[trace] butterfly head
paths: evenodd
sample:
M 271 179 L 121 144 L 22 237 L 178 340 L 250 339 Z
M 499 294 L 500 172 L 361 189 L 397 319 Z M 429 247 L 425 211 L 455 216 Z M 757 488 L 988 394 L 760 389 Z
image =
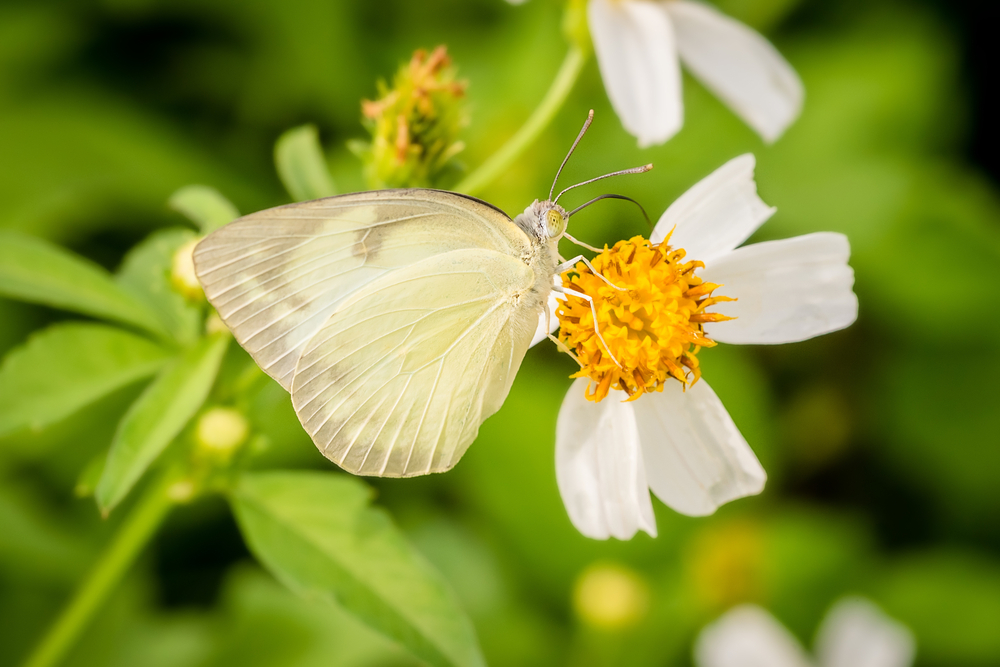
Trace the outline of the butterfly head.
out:
M 538 239 L 551 241 L 560 239 L 566 231 L 570 214 L 561 206 L 549 200 L 543 201 L 536 200 L 514 221 L 528 233 Z
M 608 198 L 624 199 L 637 204 L 634 200 L 621 195 L 611 194 L 602 195 L 568 212 L 557 203 L 564 194 L 576 188 L 607 178 L 624 174 L 642 173 L 652 169 L 652 163 L 634 168 L 617 171 L 599 176 L 568 187 L 553 197 L 556 184 L 562 171 L 570 157 L 589 127 L 593 119 L 593 110 L 591 110 L 580 132 L 556 173 L 547 199 L 543 201 L 535 200 L 515 221 L 525 232 L 537 239 L 553 242 L 557 241 L 565 235 L 570 217 L 575 213 L 600 200 Z M 643 214 L 649 222 L 649 218 L 643 209 Z

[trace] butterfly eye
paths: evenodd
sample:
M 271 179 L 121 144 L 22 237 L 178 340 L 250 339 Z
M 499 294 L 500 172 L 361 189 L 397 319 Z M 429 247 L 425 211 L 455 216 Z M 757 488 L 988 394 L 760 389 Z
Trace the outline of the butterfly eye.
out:
M 550 237 L 557 237 L 562 235 L 566 228 L 566 219 L 557 211 L 553 209 L 548 211 L 546 216 L 547 220 L 547 229 Z

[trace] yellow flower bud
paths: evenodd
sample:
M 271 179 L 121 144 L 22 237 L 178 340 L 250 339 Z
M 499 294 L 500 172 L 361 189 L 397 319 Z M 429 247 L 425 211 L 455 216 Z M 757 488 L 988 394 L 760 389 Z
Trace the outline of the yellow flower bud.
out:
M 193 251 L 200 239 L 194 239 L 179 247 L 172 258 L 171 283 L 175 290 L 191 301 L 198 301 L 204 299 L 204 293 L 196 275 L 193 262 Z
M 247 438 L 249 431 L 249 425 L 243 414 L 236 409 L 223 407 L 214 407 L 203 413 L 196 424 L 195 439 L 200 448 L 209 452 L 226 457 L 232 454 Z
M 573 606 L 578 617 L 587 625 L 606 630 L 618 630 L 633 626 L 642 620 L 648 611 L 649 601 L 649 590 L 647 582 L 640 574 L 622 565 L 607 563 L 598 563 L 590 566 L 581 573 L 575 584 L 573 594 Z
M 167 488 L 167 496 L 173 501 L 179 503 L 186 503 L 191 501 L 197 495 L 197 488 L 193 481 L 189 479 L 183 479 L 175 482 Z
M 213 335 L 221 333 L 228 333 L 229 329 L 215 310 L 211 310 L 205 322 L 205 331 L 207 335 Z

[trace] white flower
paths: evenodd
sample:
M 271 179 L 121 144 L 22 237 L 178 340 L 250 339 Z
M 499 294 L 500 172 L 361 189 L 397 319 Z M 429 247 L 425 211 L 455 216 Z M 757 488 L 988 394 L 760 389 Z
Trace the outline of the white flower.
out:
M 768 143 L 777 140 L 800 113 L 804 95 L 802 83 L 794 70 L 769 41 L 755 31 L 706 4 L 687 0 L 588 0 L 587 16 L 599 66 L 611 103 L 627 131 L 638 138 L 640 147 L 663 143 L 679 131 L 683 123 L 683 110 L 680 62 Z
M 904 626 L 885 615 L 872 602 L 859 598 L 845 598 L 834 605 L 824 620 L 817 634 L 815 662 L 807 656 L 798 641 L 769 613 L 757 606 L 745 605 L 733 609 L 702 631 L 695 646 L 695 662 L 698 667 L 881 667 L 909 667 L 914 659 L 915 649 L 913 637 Z
M 607 342 L 587 341 L 586 345 L 569 342 L 581 358 L 589 350 L 616 378 L 598 383 L 598 390 L 584 397 L 596 375 L 577 379 L 564 399 L 557 422 L 556 462 L 557 482 L 572 523 L 587 537 L 629 539 L 640 529 L 657 535 L 649 490 L 674 510 L 687 515 L 708 515 L 728 501 L 761 492 L 767 476 L 716 394 L 703 379 L 687 386 L 677 379 L 683 363 L 698 379 L 696 349 L 666 362 L 670 373 L 644 366 L 611 366 L 606 351 L 626 348 L 637 333 L 605 324 L 602 333 Z M 705 266 L 679 290 L 711 304 L 724 298 L 705 299 L 713 282 L 723 295 L 739 300 L 720 304 L 723 315 L 737 318 L 720 322 L 698 305 L 685 336 L 708 335 L 699 346 L 708 347 L 715 343 L 772 344 L 799 341 L 847 327 L 857 318 L 857 299 L 852 290 L 855 275 L 848 265 L 849 243 L 841 233 L 817 233 L 736 248 L 775 212 L 758 197 L 753 177 L 755 159 L 749 154 L 734 159 L 698 183 L 666 210 L 649 239 L 655 245 L 669 237 L 669 247 L 682 260 L 700 260 Z M 613 389 L 605 401 L 593 402 L 602 385 L 605 393 L 614 386 L 641 394 L 624 403 L 626 392 Z M 629 299 L 634 292 L 617 292 L 602 288 L 608 299 Z M 593 330 L 589 309 L 573 320 Z M 661 317 L 652 312 L 641 331 L 644 336 L 655 337 L 648 319 Z M 692 308 L 693 300 L 668 304 L 672 310 Z M 598 309 L 601 321 L 614 307 L 606 304 Z M 631 385 L 635 371 L 647 385 Z M 664 350 L 671 346 L 662 339 L 650 341 Z M 564 319 L 562 337 L 574 327 Z M 649 306 L 632 303 L 634 314 Z M 659 371 L 661 380 L 649 379 Z

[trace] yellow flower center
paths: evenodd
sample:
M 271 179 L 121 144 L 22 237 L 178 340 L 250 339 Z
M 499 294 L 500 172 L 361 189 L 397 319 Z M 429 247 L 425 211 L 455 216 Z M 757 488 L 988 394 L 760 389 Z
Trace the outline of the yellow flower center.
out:
M 593 267 L 606 279 L 623 290 L 615 289 L 581 263 L 561 275 L 564 287 L 590 296 L 597 315 L 597 334 L 591 304 L 583 298 L 568 296 L 557 311 L 560 324 L 559 338 L 577 357 L 582 369 L 571 377 L 590 377 L 586 398 L 596 402 L 606 397 L 610 389 L 622 389 L 632 401 L 645 392 L 660 391 L 671 377 L 686 386 L 695 383 L 701 374 L 696 354 L 702 348 L 716 345 L 704 334 L 703 323 L 734 319 L 721 314 L 704 312 L 706 308 L 716 303 L 735 300 L 724 296 L 713 297 L 711 293 L 721 285 L 703 282 L 694 272 L 705 265 L 699 261 L 684 261 L 686 251 L 669 247 L 669 238 L 655 246 L 639 235 L 602 252 L 592 260 Z

